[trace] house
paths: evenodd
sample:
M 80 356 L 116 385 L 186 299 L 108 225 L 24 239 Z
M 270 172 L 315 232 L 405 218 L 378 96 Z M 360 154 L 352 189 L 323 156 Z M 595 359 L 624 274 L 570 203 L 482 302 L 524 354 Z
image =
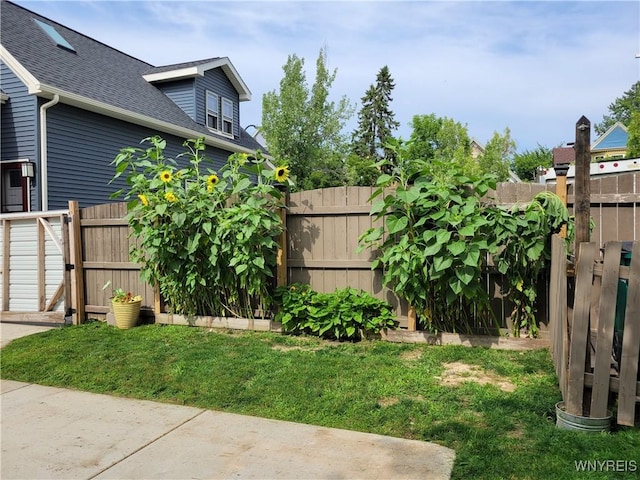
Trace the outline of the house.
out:
M 590 173 L 592 177 L 612 176 L 640 170 L 640 158 L 626 158 L 626 148 L 628 140 L 628 130 L 621 122 L 616 122 L 604 133 L 593 142 L 590 147 L 591 160 Z M 557 147 L 553 149 L 553 165 L 568 164 L 570 165 L 567 175 L 570 184 L 575 176 L 575 150 L 572 142 L 563 147 Z M 543 169 L 539 178 L 540 183 L 555 181 L 556 175 L 554 169 Z
M 213 161 L 212 168 L 219 169 L 232 152 L 251 153 L 264 148 L 240 126 L 240 103 L 251 100 L 251 93 L 228 57 L 217 57 L 171 65 L 154 66 L 8 1 L 0 2 L 0 103 L 1 125 L 0 164 L 1 212 L 43 211 L 67 208 L 68 199 L 78 200 L 81 207 L 109 202 L 110 194 L 124 184 L 108 184 L 114 172 L 111 163 L 122 147 L 138 145 L 142 139 L 158 134 L 167 140 L 166 156 L 173 156 L 184 151 L 184 139 L 204 137 L 207 157 Z
M 615 123 L 591 145 L 591 162 L 603 161 L 618 160 L 626 157 L 626 152 L 628 140 L 628 129 L 619 121 Z

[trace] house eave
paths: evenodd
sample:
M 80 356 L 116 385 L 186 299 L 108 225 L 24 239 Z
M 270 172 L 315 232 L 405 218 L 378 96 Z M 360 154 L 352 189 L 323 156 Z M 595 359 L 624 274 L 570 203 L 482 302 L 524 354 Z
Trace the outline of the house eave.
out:
M 225 73 L 238 93 L 240 101 L 247 101 L 251 100 L 251 93 L 247 86 L 242 79 L 228 57 L 224 57 L 210 62 L 195 66 L 180 68 L 163 72 L 144 74 L 143 78 L 150 83 L 159 83 L 184 79 L 193 78 L 204 75 L 206 71 L 217 68 L 221 68 Z
M 183 138 L 195 138 L 204 137 L 206 146 L 207 145 L 229 151 L 243 153 L 253 153 L 253 150 L 243 147 L 222 139 L 164 121 L 160 120 L 107 104 L 50 86 L 46 85 L 40 85 L 40 89 L 37 93 L 39 97 L 50 98 L 55 94 L 59 94 L 60 102 L 72 106 L 103 115 L 156 130 Z

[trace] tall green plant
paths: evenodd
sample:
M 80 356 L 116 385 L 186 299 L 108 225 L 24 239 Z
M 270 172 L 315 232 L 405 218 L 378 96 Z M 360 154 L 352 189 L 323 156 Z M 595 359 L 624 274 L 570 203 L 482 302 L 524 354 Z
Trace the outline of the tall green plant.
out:
M 569 219 L 567 209 L 557 195 L 548 191 L 543 191 L 535 196 L 532 201 L 521 210 L 516 205 L 511 215 L 503 215 L 496 218 L 496 228 L 507 233 L 501 243 L 502 248 L 494 255 L 498 271 L 506 276 L 508 287 L 506 292 L 514 307 L 511 314 L 514 333 L 518 334 L 520 329 L 527 329 L 533 336 L 537 336 L 536 303 L 538 283 L 541 279 L 541 274 L 550 261 L 550 239 L 552 234 L 558 232 L 563 224 L 567 223 Z
M 488 203 L 483 199 L 489 190 L 496 187 L 495 176 L 486 174 L 477 176 L 466 175 L 457 162 L 445 163 L 437 160 L 416 158 L 407 144 L 395 141 L 389 145 L 395 150 L 396 165 L 391 167 L 391 174 L 382 174 L 377 181 L 378 188 L 371 197 L 375 202 L 370 213 L 378 220 L 384 220 L 382 226 L 369 229 L 360 236 L 360 251 L 368 246 L 381 251 L 371 267 L 383 266 L 383 282 L 416 309 L 422 326 L 430 330 L 441 330 L 471 332 L 481 324 L 486 328 L 495 319 L 490 308 L 490 299 L 482 281 L 486 260 L 490 255 L 496 258 L 499 271 L 508 274 L 510 285 L 509 293 L 516 306 L 514 313 L 514 334 L 518 334 L 521 326 L 536 334 L 535 315 L 536 281 L 547 257 L 550 234 L 567 221 L 566 209 L 553 193 L 540 194 L 523 212 L 516 208 L 510 211 Z
M 384 218 L 384 226 L 369 229 L 360 236 L 360 250 L 366 247 L 380 248 L 381 254 L 373 263 L 373 268 L 384 266 L 383 282 L 415 307 L 423 325 L 430 330 L 472 331 L 475 318 L 487 323 L 491 318 L 488 296 L 481 283 L 482 266 L 487 253 L 496 252 L 499 238 L 492 229 L 481 207 L 481 199 L 490 188 L 495 188 L 495 177 L 488 175 L 467 177 L 457 163 L 445 164 L 435 159 L 424 160 L 410 155 L 410 147 L 400 142 L 391 142 L 388 146 L 394 150 L 396 162 L 391 174 L 383 174 L 377 180 L 378 189 L 372 195 L 371 200 L 379 199 L 373 204 L 371 214 L 378 219 Z
M 188 160 L 188 166 L 180 168 L 176 160 L 164 156 L 166 143 L 162 138 L 155 136 L 142 141 L 151 145 L 147 148 L 125 147 L 114 160 L 116 178 L 126 174 L 128 189 L 114 193 L 114 199 L 123 194 L 128 203 L 127 220 L 137 241 L 130 251 L 132 261 L 142 263 L 141 277 L 148 282 L 157 285 L 172 312 L 187 315 L 220 315 L 251 316 L 256 298 L 261 308 L 266 309 L 271 304 L 268 288 L 276 260 L 277 243 L 275 237 L 284 230 L 276 209 L 281 206 L 281 194 L 274 185 L 274 181 L 285 181 L 288 174 L 288 168 L 269 169 L 259 152 L 252 158 L 245 154 L 232 154 L 223 168 L 216 172 L 208 166 L 204 151 L 204 139 L 188 140 L 184 145 L 188 151 L 180 155 Z

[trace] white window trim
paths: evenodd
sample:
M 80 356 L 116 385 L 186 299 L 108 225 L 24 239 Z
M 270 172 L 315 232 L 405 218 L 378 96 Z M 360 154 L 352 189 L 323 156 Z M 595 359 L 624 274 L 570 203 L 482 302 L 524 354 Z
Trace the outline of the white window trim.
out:
M 221 130 L 219 128 L 221 124 L 220 117 L 220 96 L 217 94 L 208 90 L 206 91 L 205 120 L 205 125 L 211 130 L 217 132 Z M 217 122 L 217 127 L 213 127 L 209 125 L 209 116 L 216 116 Z M 217 103 L 214 110 L 210 108 L 210 95 L 215 96 Z

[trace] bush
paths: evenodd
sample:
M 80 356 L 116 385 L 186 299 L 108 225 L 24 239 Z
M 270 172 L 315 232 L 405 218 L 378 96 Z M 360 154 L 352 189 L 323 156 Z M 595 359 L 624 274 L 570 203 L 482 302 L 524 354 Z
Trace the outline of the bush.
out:
M 313 291 L 309 285 L 298 284 L 282 287 L 278 287 L 274 295 L 275 302 L 280 306 L 280 311 L 276 315 L 275 320 L 282 323 L 284 331 L 297 334 L 304 333 L 341 340 L 360 340 L 363 334 L 371 333 L 375 334 L 386 328 L 398 328 L 391 306 L 386 302 L 377 299 L 363 291 L 357 291 L 350 287 L 330 293 L 320 293 Z
M 265 311 L 270 307 L 269 289 L 276 261 L 277 244 L 276 238 L 284 229 L 277 210 L 282 204 L 282 195 L 273 184 L 286 181 L 288 167 L 269 169 L 264 158 L 258 152 L 252 157 L 245 154 L 232 154 L 222 169 L 215 171 L 207 166 L 203 139 L 189 140 L 184 144 L 188 151 L 180 155 L 188 160 L 188 167 L 180 168 L 176 160 L 163 156 L 166 143 L 161 137 L 152 137 L 144 140 L 152 145 L 147 149 L 128 147 L 123 149 L 113 162 L 116 170 L 114 179 L 126 174 L 128 187 L 124 197 L 128 202 L 128 222 L 137 241 L 130 252 L 132 261 L 142 263 L 141 277 L 149 283 L 157 285 L 171 311 L 183 315 L 230 315 L 251 317 L 256 303 Z M 122 192 L 117 192 L 111 197 L 118 197 Z

